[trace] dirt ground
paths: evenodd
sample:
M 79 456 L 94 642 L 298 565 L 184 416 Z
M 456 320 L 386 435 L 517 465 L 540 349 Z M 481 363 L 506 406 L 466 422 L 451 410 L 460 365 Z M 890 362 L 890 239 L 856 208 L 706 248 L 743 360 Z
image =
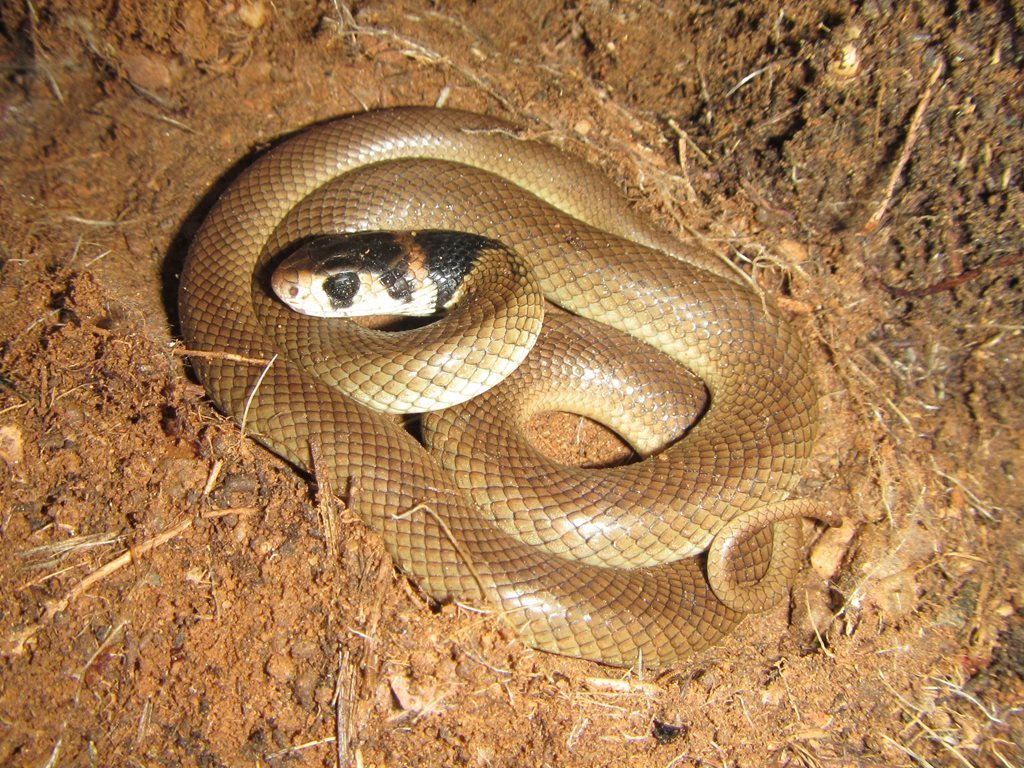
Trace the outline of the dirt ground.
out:
M 435 2 L 54 2 L 22 0 L 2 5 L 0 159 L 0 764 L 14 766 L 1024 766 L 1024 596 L 1021 479 L 1024 474 L 1024 263 L 1020 252 L 1024 219 L 1024 5 L 1019 0 L 849 3 Z M 272 141 L 329 116 L 401 104 L 442 104 L 504 115 L 606 168 L 653 217 L 735 261 L 787 310 L 813 349 L 822 398 L 822 435 L 801 492 L 841 509 L 848 525 L 811 535 L 808 560 L 788 604 L 748 621 L 728 641 L 659 675 L 628 673 L 529 650 L 496 617 L 458 606 L 432 607 L 394 568 L 373 534 L 213 409 L 186 367 L 173 300 L 189 238 L 226 181 Z M 551 428 L 575 436 L 575 420 Z

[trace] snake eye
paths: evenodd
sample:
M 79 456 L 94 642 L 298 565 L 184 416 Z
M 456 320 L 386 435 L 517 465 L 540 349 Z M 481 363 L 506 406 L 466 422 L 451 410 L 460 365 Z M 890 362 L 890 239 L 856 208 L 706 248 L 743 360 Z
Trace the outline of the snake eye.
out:
M 351 307 L 355 296 L 358 292 L 361 283 L 359 275 L 354 272 L 341 272 L 325 278 L 322 285 L 324 292 L 331 302 L 334 309 Z

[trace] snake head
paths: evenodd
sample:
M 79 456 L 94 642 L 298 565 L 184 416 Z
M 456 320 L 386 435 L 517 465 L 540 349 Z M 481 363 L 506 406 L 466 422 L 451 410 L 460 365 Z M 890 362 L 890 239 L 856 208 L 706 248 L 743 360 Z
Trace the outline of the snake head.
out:
M 411 238 L 401 234 L 369 232 L 317 236 L 303 243 L 281 262 L 271 276 L 271 287 L 282 302 L 299 313 L 323 317 L 360 317 L 376 315 L 399 315 L 428 316 L 436 313 L 436 289 L 425 267 L 417 263 L 417 250 L 411 247 Z
M 416 232 L 367 232 L 321 235 L 305 241 L 281 262 L 271 276 L 271 287 L 282 302 L 299 313 L 322 317 L 362 317 L 378 315 L 433 316 L 447 309 L 459 298 L 464 279 L 482 251 L 501 246 L 492 240 L 467 233 L 440 231 Z

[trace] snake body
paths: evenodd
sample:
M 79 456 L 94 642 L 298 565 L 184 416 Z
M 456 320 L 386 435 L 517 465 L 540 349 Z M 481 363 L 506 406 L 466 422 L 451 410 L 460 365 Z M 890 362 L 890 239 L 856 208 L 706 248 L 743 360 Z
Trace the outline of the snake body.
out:
M 179 293 L 182 329 L 197 372 L 214 402 L 258 440 L 297 466 L 312 469 L 311 449 L 323 456 L 316 470 L 376 530 L 399 565 L 435 600 L 482 599 L 497 607 L 534 647 L 620 666 L 662 667 L 717 641 L 749 612 L 765 608 L 783 594 L 798 563 L 800 516 L 831 517 L 817 502 L 788 498 L 809 455 L 816 430 L 817 397 L 801 340 L 773 306 L 739 283 L 715 257 L 673 240 L 634 210 L 602 172 L 551 145 L 525 139 L 517 128 L 495 118 L 451 110 L 405 107 L 333 121 L 304 131 L 262 156 L 232 183 L 203 222 L 186 259 Z M 350 322 L 301 317 L 270 296 L 267 287 L 275 255 L 313 234 L 381 230 L 457 230 L 500 241 L 526 259 L 547 302 L 614 329 L 606 334 L 575 331 L 576 320 L 557 321 L 551 334 L 583 347 L 606 346 L 614 364 L 617 339 L 627 333 L 684 365 L 702 379 L 710 396 L 709 409 L 684 438 L 650 459 L 600 472 L 553 465 L 521 438 L 507 418 L 541 404 L 586 412 L 566 397 L 524 395 L 543 369 L 574 369 L 539 341 L 523 368 L 482 399 L 426 417 L 423 430 L 438 452 L 432 456 L 397 422 L 338 392 L 355 377 L 392 392 L 410 387 L 412 367 L 446 368 L 436 353 L 368 363 L 359 351 L 375 354 L 379 340 Z M 485 315 L 479 337 L 514 322 L 497 310 Z

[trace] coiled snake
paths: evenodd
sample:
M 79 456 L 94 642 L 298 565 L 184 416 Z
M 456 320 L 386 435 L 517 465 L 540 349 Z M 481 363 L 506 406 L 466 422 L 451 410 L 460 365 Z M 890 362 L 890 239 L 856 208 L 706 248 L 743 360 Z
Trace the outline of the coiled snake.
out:
M 818 502 L 787 499 L 811 450 L 816 428 L 817 398 L 800 338 L 774 307 L 742 285 L 713 256 L 670 239 L 630 207 L 615 186 L 594 168 L 548 144 L 526 140 L 517 129 L 499 119 L 451 110 L 408 108 L 374 112 L 326 123 L 298 134 L 258 159 L 223 194 L 198 232 L 186 260 L 179 293 L 182 328 L 196 370 L 216 405 L 267 447 L 300 467 L 311 468 L 311 446 L 318 446 L 323 459 L 317 469 L 382 538 L 398 565 L 437 601 L 481 598 L 499 609 L 533 647 L 617 665 L 665 666 L 716 641 L 749 612 L 767 607 L 784 594 L 799 560 L 800 517 L 832 518 Z M 554 406 L 615 420 L 612 406 L 574 406 L 571 395 L 531 395 L 519 372 L 493 391 L 500 399 L 453 408 L 425 418 L 423 432 L 439 446 L 432 457 L 399 423 L 338 393 L 330 384 L 351 377 L 404 382 L 415 359 L 355 374 L 343 357 L 364 342 L 350 321 L 307 318 L 293 313 L 268 293 L 267 284 L 276 256 L 313 233 L 377 231 L 457 230 L 498 240 L 526 258 L 547 301 L 618 330 L 578 331 L 573 320 L 556 320 L 547 335 L 584 353 L 603 347 L 616 366 L 621 332 L 634 336 L 685 365 L 703 381 L 711 400 L 706 413 L 684 438 L 646 460 L 613 469 L 587 470 L 548 463 L 508 423 L 489 420 Z M 580 370 L 580 364 L 560 359 L 543 338 L 521 369 L 524 380 L 546 370 Z M 633 344 L 620 354 L 640 370 L 662 368 L 661 355 Z

